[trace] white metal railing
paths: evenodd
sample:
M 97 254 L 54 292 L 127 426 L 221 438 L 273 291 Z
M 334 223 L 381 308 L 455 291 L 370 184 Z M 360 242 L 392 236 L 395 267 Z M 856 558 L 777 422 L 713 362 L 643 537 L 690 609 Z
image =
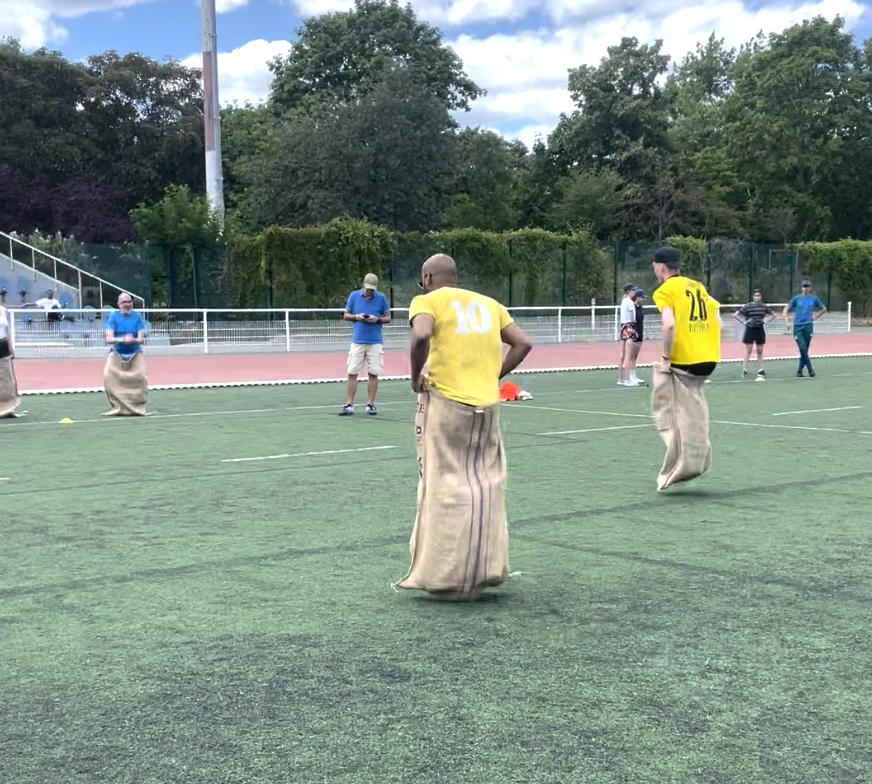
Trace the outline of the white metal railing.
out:
M 351 339 L 353 325 L 342 320 L 343 309 L 258 309 L 138 310 L 146 323 L 146 349 L 150 354 L 175 355 L 253 353 L 306 353 L 346 349 Z M 32 309 L 10 309 L 10 335 L 20 357 L 70 356 L 81 357 L 102 355 L 105 351 L 104 320 L 112 310 L 87 308 L 45 312 Z M 508 308 L 517 324 L 540 344 L 577 344 L 615 341 L 619 338 L 619 305 L 584 307 L 526 307 Z M 402 349 L 409 341 L 408 308 L 392 309 L 392 322 L 382 329 L 386 348 Z M 850 332 L 850 302 L 847 312 L 832 312 L 816 324 L 817 334 L 836 334 Z M 739 305 L 721 307 L 722 333 L 725 340 L 740 339 L 743 327 L 732 318 Z M 660 318 L 653 306 L 645 306 L 645 340 L 658 340 L 661 334 Z M 772 305 L 779 317 L 769 328 L 770 334 L 785 333 L 789 327 L 781 316 L 784 304 Z M 54 314 L 61 320 L 49 320 L 49 314 Z
M 104 295 L 104 287 L 116 293 L 115 298 L 122 293 L 129 294 L 138 305 L 144 306 L 144 299 L 87 271 L 3 232 L 0 232 L 0 253 L 6 255 L 10 261 L 30 267 L 35 274 L 40 273 L 51 278 L 55 283 L 78 290 L 79 303 L 83 303 L 83 277 L 85 283 L 92 281 L 96 282 L 99 292 L 100 307 L 110 304 Z M 77 281 L 75 285 L 61 280 L 58 276 L 59 264 L 62 269 L 70 271 Z M 51 273 L 39 268 L 37 264 L 48 265 Z M 16 249 L 21 249 L 20 253 L 16 257 Z M 11 263 L 10 268 L 15 269 Z

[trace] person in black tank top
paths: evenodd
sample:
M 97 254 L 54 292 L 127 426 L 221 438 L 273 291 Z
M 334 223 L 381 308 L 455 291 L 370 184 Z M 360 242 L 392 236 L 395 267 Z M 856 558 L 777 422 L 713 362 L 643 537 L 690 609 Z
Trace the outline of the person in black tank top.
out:
M 766 334 L 765 325 L 769 323 L 776 318 L 775 310 L 763 302 L 761 290 L 754 290 L 752 301 L 741 307 L 734 315 L 735 320 L 744 325 L 745 329 L 742 341 L 745 347 L 743 362 L 742 378 L 748 378 L 748 368 L 752 347 L 756 346 L 757 376 L 757 381 L 765 381 L 765 372 L 763 368 L 763 354 L 766 341 Z

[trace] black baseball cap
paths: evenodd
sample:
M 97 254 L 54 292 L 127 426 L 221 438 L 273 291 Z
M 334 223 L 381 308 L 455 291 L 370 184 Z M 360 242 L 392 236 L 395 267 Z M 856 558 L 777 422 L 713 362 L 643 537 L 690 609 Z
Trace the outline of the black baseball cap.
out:
M 812 285 L 812 283 L 808 280 L 804 280 L 801 285 L 803 286 L 801 287 L 811 287 Z
M 641 289 L 636 289 L 634 293 L 634 298 L 644 298 L 646 297 L 645 292 Z
M 675 270 L 679 269 L 681 261 L 680 253 L 676 248 L 668 247 L 664 247 L 657 250 L 654 255 L 654 263 L 664 264 L 667 268 Z
M 623 291 L 626 292 L 637 289 L 634 283 L 626 283 L 623 288 Z

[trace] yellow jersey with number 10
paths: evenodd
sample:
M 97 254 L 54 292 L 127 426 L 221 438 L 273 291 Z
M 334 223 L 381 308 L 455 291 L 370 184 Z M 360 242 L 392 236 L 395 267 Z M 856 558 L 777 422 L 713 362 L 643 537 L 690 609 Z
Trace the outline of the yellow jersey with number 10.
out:
M 655 304 L 661 313 L 666 307 L 671 309 L 675 319 L 675 330 L 671 361 L 677 365 L 688 365 L 713 362 L 720 362 L 720 331 L 719 304 L 709 296 L 703 284 L 682 276 L 676 276 L 666 280 L 655 290 L 653 297 Z
M 409 317 L 410 323 L 417 315 L 428 314 L 434 318 L 434 326 L 430 344 L 427 379 L 430 386 L 446 398 L 469 405 L 486 407 L 496 404 L 499 398 L 499 374 L 503 359 L 501 331 L 513 321 L 506 308 L 491 298 L 460 288 L 444 287 L 416 297 L 411 301 Z

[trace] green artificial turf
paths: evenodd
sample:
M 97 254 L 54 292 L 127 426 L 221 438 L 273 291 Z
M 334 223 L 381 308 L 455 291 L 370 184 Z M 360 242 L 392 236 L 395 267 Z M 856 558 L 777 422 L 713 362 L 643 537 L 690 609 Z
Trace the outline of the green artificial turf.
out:
M 406 383 L 382 384 L 377 418 L 339 418 L 340 385 L 154 392 L 148 406 L 158 415 L 140 420 L 101 420 L 106 400 L 95 394 L 26 398 L 27 418 L 0 423 L 0 505 L 4 540 L 0 552 L 0 780 L 6 784 L 315 784 L 508 784 L 528 782 L 619 784 L 838 784 L 872 781 L 872 671 L 868 638 L 872 607 L 870 362 L 859 360 L 816 360 L 817 379 L 794 379 L 792 362 L 772 362 L 767 383 L 739 382 L 737 365 L 722 366 L 708 387 L 715 458 L 710 474 L 683 488 L 657 494 L 655 479 L 665 449 L 650 423 L 648 390 L 616 388 L 614 373 L 552 374 L 518 377 L 535 399 L 502 407 L 508 456 L 512 581 L 476 604 L 455 606 L 390 590 L 407 569 L 415 505 L 414 401 Z

